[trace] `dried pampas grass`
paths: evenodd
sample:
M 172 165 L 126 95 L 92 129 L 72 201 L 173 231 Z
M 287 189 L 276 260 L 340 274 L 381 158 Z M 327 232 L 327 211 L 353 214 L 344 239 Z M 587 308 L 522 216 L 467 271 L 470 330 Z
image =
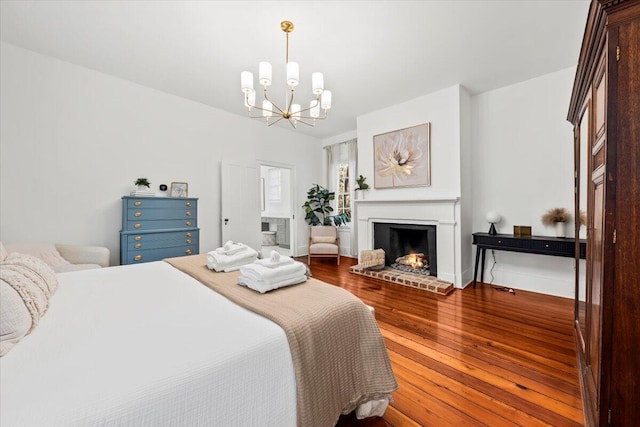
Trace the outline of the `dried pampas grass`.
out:
M 552 208 L 545 213 L 541 218 L 542 223 L 546 226 L 550 226 L 556 223 L 561 222 L 568 222 L 571 216 L 567 209 L 563 208 Z

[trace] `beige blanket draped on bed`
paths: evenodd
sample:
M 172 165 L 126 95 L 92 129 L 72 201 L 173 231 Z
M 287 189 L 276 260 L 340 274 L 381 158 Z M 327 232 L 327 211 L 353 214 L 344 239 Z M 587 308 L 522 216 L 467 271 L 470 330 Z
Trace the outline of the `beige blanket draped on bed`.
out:
M 297 388 L 298 426 L 314 426 L 325 427 L 334 426 L 341 413 L 347 414 L 364 402 L 385 397 L 398 388 L 383 340 L 374 317 L 360 300 L 344 289 L 311 278 L 303 284 L 284 288 L 264 294 L 260 294 L 237 284 L 239 273 L 214 273 L 206 267 L 206 255 L 193 256 L 167 259 L 170 264 L 241 306 L 272 320 L 284 329 L 291 349 Z

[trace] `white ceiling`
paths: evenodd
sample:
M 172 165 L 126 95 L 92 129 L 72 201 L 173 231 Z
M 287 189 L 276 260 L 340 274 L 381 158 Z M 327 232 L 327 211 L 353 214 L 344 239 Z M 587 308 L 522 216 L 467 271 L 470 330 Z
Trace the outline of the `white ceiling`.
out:
M 290 36 L 290 60 L 299 62 L 301 70 L 300 97 L 303 105 L 310 100 L 310 73 L 321 70 L 325 76 L 325 87 L 333 91 L 333 106 L 328 120 L 300 131 L 321 138 L 356 129 L 356 116 L 460 83 L 473 94 L 490 90 L 576 65 L 589 5 L 589 0 L 433 1 L 76 1 L 1 1 L 0 10 L 2 40 L 12 44 L 237 114 L 246 114 L 239 85 L 241 71 L 248 70 L 257 74 L 258 61 L 266 60 L 274 65 L 274 82 L 284 79 L 285 38 L 279 23 L 285 19 L 293 22 L 296 28 Z M 284 84 L 278 92 L 284 94 Z

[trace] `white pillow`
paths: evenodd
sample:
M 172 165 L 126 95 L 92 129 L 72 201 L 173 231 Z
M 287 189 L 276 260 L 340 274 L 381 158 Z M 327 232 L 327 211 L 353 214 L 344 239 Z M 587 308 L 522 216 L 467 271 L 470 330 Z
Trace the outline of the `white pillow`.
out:
M 2 303 L 0 306 L 0 356 L 3 356 L 11 350 L 21 339 L 29 333 L 33 324 L 31 315 L 20 295 L 4 280 L 0 280 L 0 299 Z
M 31 255 L 38 258 L 43 261 L 56 271 L 62 271 L 71 264 L 65 259 L 64 259 L 56 248 L 54 244 L 50 243 L 14 243 L 5 245 L 9 254 L 16 253 Z
M 51 267 L 38 258 L 28 255 L 16 253 L 11 253 L 4 261 L 0 262 L 0 289 L 2 302 L 0 306 L 0 356 L 6 354 L 23 337 L 32 331 L 37 325 L 40 319 L 48 309 L 50 296 L 55 292 L 58 282 L 57 277 Z

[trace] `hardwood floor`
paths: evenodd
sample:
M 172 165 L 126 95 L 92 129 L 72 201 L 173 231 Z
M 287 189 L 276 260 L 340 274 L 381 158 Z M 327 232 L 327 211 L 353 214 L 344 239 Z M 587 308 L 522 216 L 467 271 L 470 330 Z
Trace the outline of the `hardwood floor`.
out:
M 347 268 L 357 260 L 342 257 L 340 267 L 332 260 L 312 259 L 311 270 L 314 277 L 348 290 L 373 307 L 400 387 L 393 395 L 394 401 L 382 418 L 358 421 L 353 415 L 342 416 L 337 426 L 492 426 L 582 426 L 584 422 L 574 344 L 572 320 L 573 300 L 516 290 L 514 294 L 493 289 L 489 285 L 481 284 L 475 289 L 456 290 L 447 297 L 349 273 Z

